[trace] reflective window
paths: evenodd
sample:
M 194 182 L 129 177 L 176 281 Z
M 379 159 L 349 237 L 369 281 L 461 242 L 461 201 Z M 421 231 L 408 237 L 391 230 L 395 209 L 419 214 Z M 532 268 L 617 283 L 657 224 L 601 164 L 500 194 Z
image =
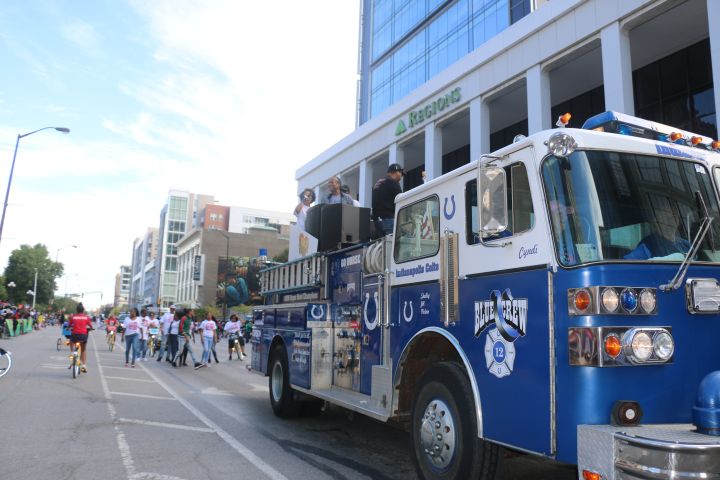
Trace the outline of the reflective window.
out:
M 394 243 L 394 257 L 396 264 L 425 257 L 436 255 L 439 249 L 440 235 L 439 199 L 436 195 L 402 208 L 398 212 L 395 226 Z

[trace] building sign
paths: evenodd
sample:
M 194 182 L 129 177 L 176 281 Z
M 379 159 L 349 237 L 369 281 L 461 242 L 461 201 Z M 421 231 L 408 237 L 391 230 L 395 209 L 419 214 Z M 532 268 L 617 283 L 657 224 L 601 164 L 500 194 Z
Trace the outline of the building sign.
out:
M 196 255 L 195 257 L 194 255 L 193 266 L 193 281 L 199 282 L 201 280 L 202 276 L 201 272 L 202 268 L 201 269 L 202 261 L 202 256 L 200 255 Z
M 461 97 L 461 87 L 456 88 L 442 96 L 441 96 L 419 109 L 409 112 L 406 119 L 400 119 L 396 126 L 395 135 L 398 136 L 415 127 L 425 122 L 425 121 L 460 101 Z

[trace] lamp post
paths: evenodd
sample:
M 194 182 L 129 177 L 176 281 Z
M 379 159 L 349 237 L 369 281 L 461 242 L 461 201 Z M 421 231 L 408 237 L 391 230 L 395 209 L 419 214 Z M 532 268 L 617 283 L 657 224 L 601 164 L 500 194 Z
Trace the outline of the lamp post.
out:
M 69 248 L 77 248 L 77 245 L 66 245 L 68 246 L 64 246 L 57 249 L 56 254 L 55 263 L 57 263 L 58 262 L 59 252 L 64 249 Z
M 61 127 L 43 127 L 43 128 L 24 134 L 18 134 L 12 162 L 10 174 L 3 207 L 2 215 L 0 218 L 0 240 L 2 239 L 2 235 L 10 190 L 19 143 L 20 139 L 46 129 L 53 129 L 66 134 L 70 132 L 69 128 Z
M 225 286 L 223 294 L 223 316 L 222 320 L 225 321 L 226 317 L 227 303 L 227 276 L 225 276 Z M 229 248 L 230 236 L 220 231 L 220 234 L 225 237 L 226 241 L 226 268 L 229 261 Z
M 32 295 L 33 297 L 33 302 L 32 307 L 34 310 L 35 306 L 35 298 L 36 296 L 35 291 L 31 290 L 29 290 L 25 293 L 28 295 Z
M 36 303 L 37 281 L 38 279 L 38 270 L 39 269 L 35 268 L 34 282 L 33 291 L 32 289 L 33 301 L 32 307 L 34 310 Z

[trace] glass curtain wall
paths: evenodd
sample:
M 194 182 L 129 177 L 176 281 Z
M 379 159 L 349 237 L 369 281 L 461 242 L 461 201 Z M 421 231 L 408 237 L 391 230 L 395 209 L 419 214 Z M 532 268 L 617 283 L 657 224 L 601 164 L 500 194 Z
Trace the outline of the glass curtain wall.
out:
M 372 41 L 370 109 L 370 117 L 375 116 L 450 65 L 531 12 L 533 0 L 373 0 L 372 20 Z
M 167 230 L 165 246 L 165 265 L 163 278 L 162 293 L 163 302 L 168 301 L 173 301 L 176 295 L 177 289 L 177 275 L 178 267 L 177 242 L 182 238 L 185 233 L 187 216 L 188 199 L 183 197 L 170 197 L 167 219 Z

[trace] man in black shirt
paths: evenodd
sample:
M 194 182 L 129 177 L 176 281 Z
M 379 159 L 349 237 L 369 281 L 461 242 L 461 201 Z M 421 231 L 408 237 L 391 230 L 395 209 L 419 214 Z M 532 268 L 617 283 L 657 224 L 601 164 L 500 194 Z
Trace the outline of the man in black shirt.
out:
M 372 195 L 372 217 L 377 229 L 383 236 L 393 232 L 394 222 L 395 205 L 394 201 L 396 196 L 403 192 L 399 182 L 405 173 L 402 167 L 398 163 L 393 163 L 388 168 L 386 177 L 377 181 L 373 188 Z

